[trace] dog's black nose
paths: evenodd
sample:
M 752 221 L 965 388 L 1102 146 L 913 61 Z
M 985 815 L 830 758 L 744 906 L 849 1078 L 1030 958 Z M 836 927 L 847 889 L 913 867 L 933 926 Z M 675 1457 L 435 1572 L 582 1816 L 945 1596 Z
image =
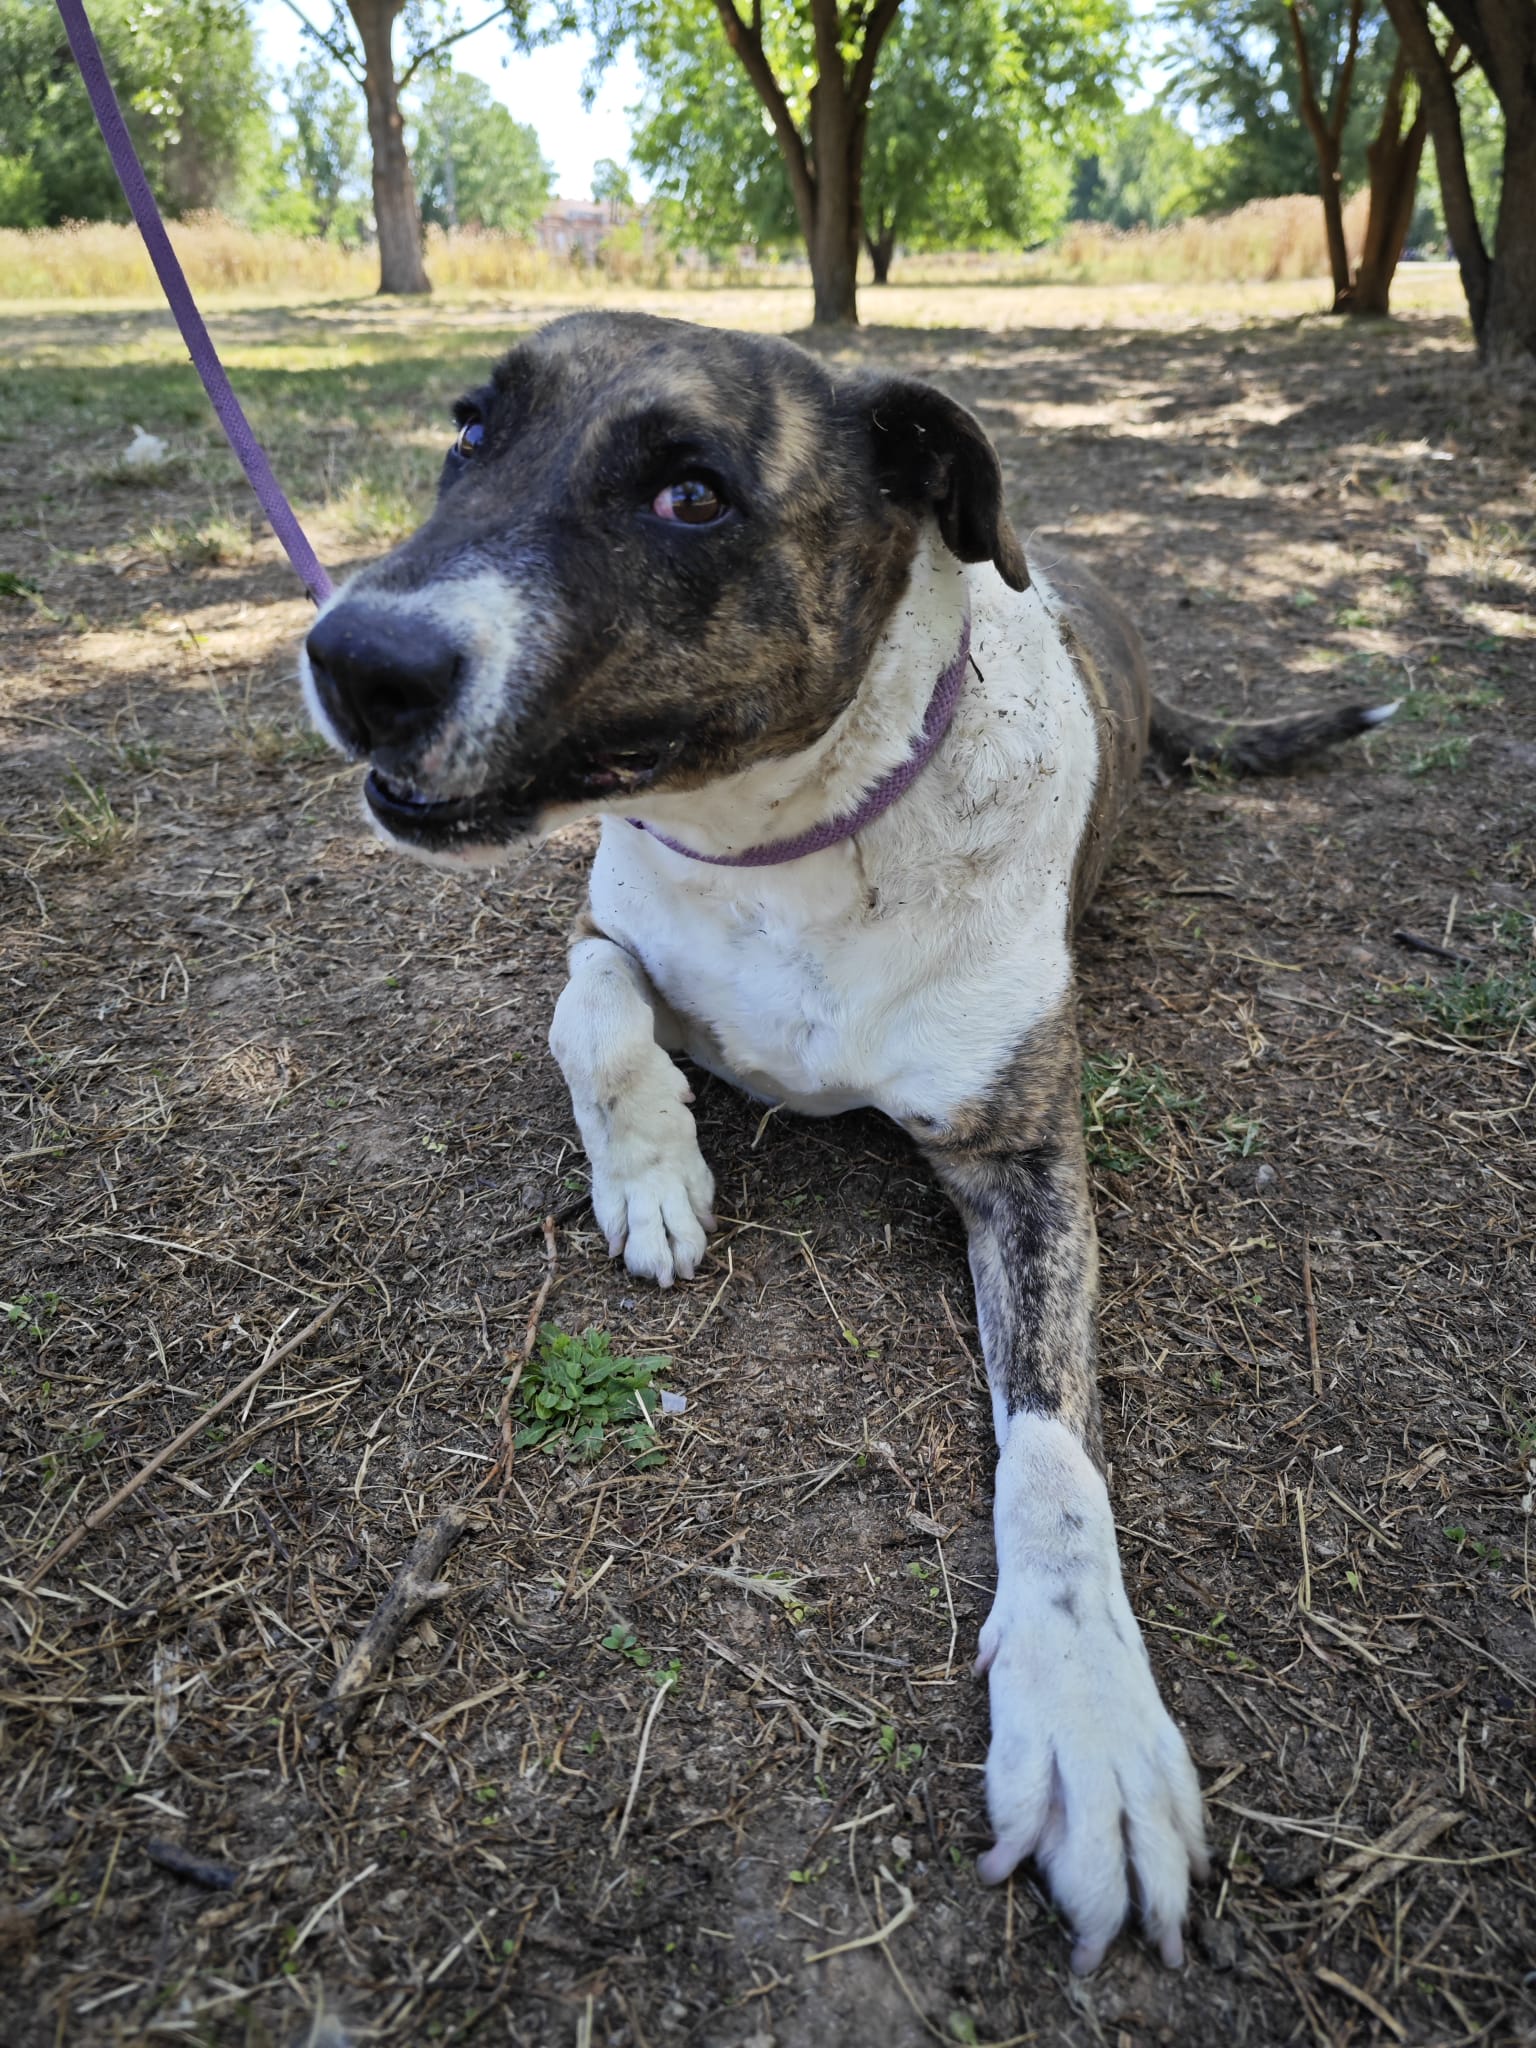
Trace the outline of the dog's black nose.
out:
M 371 610 L 364 602 L 339 604 L 316 623 L 304 643 L 321 705 L 343 739 L 361 752 L 406 746 L 430 730 L 452 693 L 461 667 L 461 651 L 446 631 L 421 614 Z

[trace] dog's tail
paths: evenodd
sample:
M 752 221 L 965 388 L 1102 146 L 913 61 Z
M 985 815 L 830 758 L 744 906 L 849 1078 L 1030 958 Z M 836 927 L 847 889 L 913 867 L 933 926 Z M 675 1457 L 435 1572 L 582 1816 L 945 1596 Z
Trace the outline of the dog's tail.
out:
M 1376 706 L 1349 704 L 1254 721 L 1210 719 L 1154 697 L 1150 725 L 1150 751 L 1165 767 L 1177 771 L 1198 764 L 1219 766 L 1238 772 L 1261 775 L 1280 772 L 1331 745 L 1386 723 L 1399 707 L 1399 701 Z

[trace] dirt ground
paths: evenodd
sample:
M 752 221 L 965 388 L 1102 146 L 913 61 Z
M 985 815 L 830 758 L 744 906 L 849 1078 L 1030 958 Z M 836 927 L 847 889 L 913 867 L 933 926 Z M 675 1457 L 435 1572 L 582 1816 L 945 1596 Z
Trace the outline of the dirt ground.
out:
M 978 409 L 1001 446 L 1022 530 L 1070 537 L 1138 612 L 1164 692 L 1232 713 L 1321 698 L 1405 699 L 1396 724 L 1289 782 L 1152 785 L 1081 939 L 1086 1100 L 1104 1259 L 1103 1376 L 1129 1594 L 1205 1780 L 1217 1860 L 1182 1974 L 1164 1974 L 1133 1933 L 1083 1985 L 1037 1884 L 978 1885 L 986 1701 L 968 1666 L 989 1597 L 992 1446 L 959 1229 L 901 1136 L 869 1115 L 795 1124 L 699 1080 L 700 1135 L 720 1181 L 722 1228 L 697 1282 L 660 1296 L 610 1264 L 584 1201 L 584 1161 L 545 1036 L 589 841 L 576 833 L 471 881 L 414 868 L 366 840 L 348 772 L 306 734 L 291 667 L 306 608 L 253 516 L 158 317 L 109 309 L 8 318 L 0 374 L 0 721 L 3 725 L 0 1430 L 3 1755 L 0 2035 L 8 2044 L 494 2043 L 775 2048 L 1021 2041 L 1098 2046 L 1536 2042 L 1532 1804 L 1536 997 L 1536 396 L 1491 389 L 1449 313 L 1365 329 L 1271 313 L 1167 316 L 1115 293 L 1045 323 L 1021 290 L 983 323 L 868 326 L 845 351 L 933 376 Z M 237 377 L 332 566 L 363 560 L 412 522 L 431 487 L 448 400 L 539 307 L 348 306 L 229 314 Z M 549 1270 L 544 1215 L 557 1218 L 545 1322 L 672 1359 L 661 1465 L 501 1453 L 503 1399 Z M 425 1530 L 458 1505 L 470 1522 L 348 1732 L 321 1712 L 327 1688 Z M 185 1430 L 190 1439 L 56 1563 L 53 1550 Z M 204 1427 L 211 1405 L 325 1308 L 331 1318 Z M 134 473 L 118 460 L 135 422 L 170 440 L 168 468 Z

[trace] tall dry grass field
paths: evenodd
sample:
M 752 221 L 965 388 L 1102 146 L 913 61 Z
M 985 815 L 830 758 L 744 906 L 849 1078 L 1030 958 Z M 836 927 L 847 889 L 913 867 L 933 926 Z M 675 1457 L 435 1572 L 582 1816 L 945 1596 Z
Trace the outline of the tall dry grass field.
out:
M 952 252 L 899 259 L 896 274 L 901 283 L 1257 283 L 1327 276 L 1328 266 L 1320 206 L 1306 195 L 1253 202 L 1231 214 L 1185 222 L 1162 230 L 1123 233 L 1095 225 L 1073 226 L 1050 248 L 1033 251 Z M 435 286 L 448 291 L 563 291 L 621 283 L 657 289 L 715 288 L 722 282 L 799 288 L 809 278 L 805 263 L 793 260 L 714 267 L 680 262 L 662 253 L 607 249 L 596 266 L 557 259 L 521 240 L 500 234 L 432 229 L 427 236 L 427 264 Z M 267 301 L 367 295 L 377 288 L 376 252 L 280 234 L 261 234 L 210 214 L 172 224 L 172 239 L 195 292 L 256 295 Z M 127 224 L 95 223 L 34 232 L 0 231 L 0 295 L 12 301 L 137 299 L 158 294 L 152 270 L 137 231 Z M 1352 259 L 1364 228 L 1365 196 L 1358 193 L 1345 210 Z
M 1119 232 L 1090 223 L 1071 227 L 1053 248 L 1055 266 L 1088 283 L 1274 281 L 1328 276 L 1329 264 L 1321 204 L 1309 196 L 1299 194 L 1251 202 L 1229 214 L 1184 221 L 1159 230 Z M 1368 200 L 1363 190 L 1347 201 L 1343 222 L 1352 266 L 1358 261 L 1364 234 Z
M 212 213 L 168 224 L 171 238 L 194 292 L 258 294 L 263 300 L 365 295 L 378 288 L 377 251 L 278 233 L 259 233 Z M 13 300 L 140 298 L 159 294 L 152 267 L 136 228 L 127 223 L 75 223 L 57 229 L 33 231 L 0 230 L 0 296 Z M 656 259 L 643 260 L 615 252 L 598 270 L 551 257 L 539 248 L 512 236 L 465 230 L 449 233 L 428 229 L 426 258 L 434 284 L 451 290 L 566 290 L 585 277 L 665 284 Z

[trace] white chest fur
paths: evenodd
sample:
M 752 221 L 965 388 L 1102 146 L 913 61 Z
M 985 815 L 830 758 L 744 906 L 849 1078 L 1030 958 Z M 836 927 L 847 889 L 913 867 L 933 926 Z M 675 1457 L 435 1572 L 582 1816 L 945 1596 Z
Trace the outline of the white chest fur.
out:
M 780 867 L 733 869 L 692 861 L 622 821 L 606 820 L 591 880 L 592 911 L 602 930 L 633 954 L 677 1020 L 679 1043 L 702 1064 L 758 1096 L 815 1115 L 863 1105 L 940 1124 L 960 1104 L 984 1094 L 1030 1026 L 1050 1012 L 1067 992 L 1070 880 L 1098 769 L 1093 714 L 1058 633 L 1048 585 L 1012 594 L 989 566 L 964 570 L 936 543 L 919 556 L 907 595 L 855 704 L 818 747 L 828 769 L 809 783 L 778 765 L 735 780 L 727 806 L 679 798 L 663 826 L 686 844 L 719 845 L 710 830 L 729 818 L 732 845 L 744 845 L 743 818 L 765 825 L 758 837 L 780 837 L 786 818 L 836 815 L 874 777 L 855 758 L 856 726 L 879 735 L 881 754 L 902 759 L 939 672 L 952 655 L 969 605 L 974 663 L 944 745 L 908 792 L 855 839 Z

